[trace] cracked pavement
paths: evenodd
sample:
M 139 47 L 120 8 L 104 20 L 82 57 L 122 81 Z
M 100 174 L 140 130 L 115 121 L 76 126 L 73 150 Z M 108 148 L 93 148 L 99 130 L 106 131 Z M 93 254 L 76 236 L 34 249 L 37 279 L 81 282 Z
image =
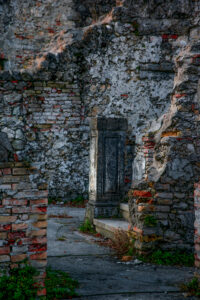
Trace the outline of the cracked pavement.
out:
M 69 273 L 71 277 L 78 280 L 80 285 L 77 291 L 80 296 L 75 299 L 92 300 L 152 300 L 156 299 L 163 300 L 181 300 L 186 298 L 180 291 L 180 283 L 185 282 L 193 277 L 194 268 L 182 267 L 160 266 L 145 263 L 141 263 L 137 261 L 123 262 L 119 261 L 108 247 L 98 245 L 94 240 L 99 240 L 99 238 L 80 233 L 78 228 L 83 221 L 85 210 L 82 208 L 75 208 L 51 205 L 48 207 L 48 265 L 55 269 L 65 271 Z M 186 299 L 197 299 L 194 297 L 189 297 Z

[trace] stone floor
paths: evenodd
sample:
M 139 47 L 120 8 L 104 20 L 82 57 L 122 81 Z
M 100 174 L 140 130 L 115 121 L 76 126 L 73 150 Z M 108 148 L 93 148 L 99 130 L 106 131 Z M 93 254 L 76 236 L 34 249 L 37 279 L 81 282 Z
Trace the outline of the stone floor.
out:
M 92 300 L 133 300 L 152 300 L 156 299 L 163 300 L 180 300 L 185 299 L 184 295 L 180 292 L 179 284 L 193 277 L 194 268 L 178 267 L 158 266 L 141 263 L 137 261 L 122 263 L 115 257 L 110 249 L 99 245 L 95 241 L 96 238 L 81 233 L 77 230 L 84 217 L 84 209 L 55 206 L 49 206 L 48 211 L 49 218 L 48 221 L 48 265 L 55 269 L 66 271 L 75 279 L 79 280 L 80 286 L 77 292 L 80 296 L 75 299 Z M 193 296 L 186 299 L 195 299 Z M 56 217 L 60 215 L 66 218 Z

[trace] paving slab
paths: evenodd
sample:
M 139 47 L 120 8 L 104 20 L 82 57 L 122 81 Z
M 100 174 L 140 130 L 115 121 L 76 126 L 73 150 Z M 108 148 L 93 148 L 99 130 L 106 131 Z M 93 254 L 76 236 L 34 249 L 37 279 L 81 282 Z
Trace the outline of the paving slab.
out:
M 54 269 L 58 269 L 69 272 L 73 277 L 79 281 L 80 285 L 78 292 L 81 296 L 103 295 L 115 293 L 144 293 L 142 292 L 151 293 L 157 293 L 178 292 L 180 291 L 179 286 L 180 282 L 185 282 L 185 280 L 191 278 L 194 272 L 189 268 L 159 267 L 157 269 L 155 266 L 142 264 L 137 266 L 133 264 L 119 263 L 117 259 L 109 256 L 98 257 L 98 256 L 82 256 L 71 257 L 66 257 L 58 258 L 56 261 L 49 258 L 49 263 Z
M 48 240 L 48 248 L 47 253 L 48 257 L 54 256 L 77 255 L 104 255 L 110 253 L 110 248 L 102 247 L 93 242 L 99 239 L 79 232 L 78 229 L 80 225 L 84 220 L 84 216 L 85 210 L 80 208 L 74 208 L 54 206 L 50 206 L 48 209 L 48 234 L 47 232 Z M 58 216 L 66 216 L 64 219 Z M 55 218 L 56 215 L 58 218 Z
M 84 219 L 84 209 L 64 207 L 51 207 L 50 205 L 48 212 L 49 217 L 48 222 L 48 265 L 54 269 L 66 271 L 75 279 L 79 281 L 80 285 L 77 291 L 80 296 L 76 299 L 103 300 L 133 299 L 142 300 L 162 299 L 169 300 L 174 299 L 178 300 L 185 299 L 184 295 L 180 292 L 180 282 L 185 282 L 193 277 L 194 268 L 180 267 L 158 266 L 150 264 L 146 264 L 139 261 L 122 262 L 117 259 L 109 248 L 98 245 L 95 241 L 97 238 L 80 233 L 77 228 Z M 55 218 L 55 214 L 68 216 L 68 218 Z M 193 296 L 187 299 L 195 299 Z M 64 239 L 59 241 L 59 237 Z

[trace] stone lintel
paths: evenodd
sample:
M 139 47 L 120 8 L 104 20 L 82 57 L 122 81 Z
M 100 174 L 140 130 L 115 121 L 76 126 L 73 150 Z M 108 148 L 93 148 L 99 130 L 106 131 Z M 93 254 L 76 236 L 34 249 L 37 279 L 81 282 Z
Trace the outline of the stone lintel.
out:
M 127 120 L 123 118 L 92 118 L 90 122 L 90 128 L 92 132 L 92 130 L 103 131 L 126 131 L 127 129 Z

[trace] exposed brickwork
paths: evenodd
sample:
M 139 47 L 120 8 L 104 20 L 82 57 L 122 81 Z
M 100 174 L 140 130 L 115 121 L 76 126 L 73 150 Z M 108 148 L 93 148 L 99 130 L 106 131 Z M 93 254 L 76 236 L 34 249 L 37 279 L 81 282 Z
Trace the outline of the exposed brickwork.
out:
M 80 164 L 88 165 L 88 141 L 87 141 L 89 128 L 82 124 L 83 114 L 83 106 L 81 101 L 79 88 L 77 84 L 64 81 L 65 73 L 66 72 L 62 71 L 62 78 L 58 81 L 52 81 L 51 74 L 47 75 L 43 74 L 39 75 L 35 78 L 31 76 L 22 75 L 18 74 L 18 80 L 13 84 L 13 77 L 5 73 L 1 74 L 2 78 L 0 84 L 3 100 L 0 109 L 0 113 L 2 122 L 0 125 L 1 131 L 6 133 L 12 145 L 13 150 L 10 154 L 10 159 L 17 161 L 25 160 L 29 162 L 33 161 L 49 185 L 51 196 L 56 196 L 62 198 L 72 198 L 77 196 L 77 194 L 87 194 L 88 178 L 82 175 L 86 173 L 86 169 L 78 170 Z M 45 81 L 41 79 L 45 76 Z
M 46 236 L 47 220 L 46 222 L 47 216 L 46 212 L 47 208 L 47 198 L 48 194 L 47 190 L 39 189 L 37 185 L 30 182 L 30 176 L 37 172 L 36 169 L 28 167 L 23 163 L 19 162 L 12 162 L 8 163 L 0 163 L 1 176 L 0 177 L 0 189 L 1 193 L 0 206 L 0 265 L 1 271 L 4 269 L 16 267 L 18 263 L 26 259 L 40 271 L 39 284 L 43 286 L 43 280 L 41 276 L 44 274 L 47 261 L 47 240 Z M 43 289 L 41 293 L 45 293 Z
M 74 198 L 78 193 L 78 186 L 74 186 L 78 181 L 78 161 L 84 157 L 84 142 L 81 146 L 79 142 L 82 138 L 83 131 L 81 131 L 82 119 L 82 106 L 79 89 L 78 85 L 64 81 L 34 81 L 31 86 L 23 93 L 23 98 L 24 112 L 27 116 L 26 125 L 28 144 L 26 148 L 26 156 L 36 163 L 49 185 L 51 196 L 56 196 L 62 198 Z M 86 186 L 83 181 L 80 189 L 80 193 L 87 193 Z M 79 174 L 81 175 L 83 171 L 79 170 Z

